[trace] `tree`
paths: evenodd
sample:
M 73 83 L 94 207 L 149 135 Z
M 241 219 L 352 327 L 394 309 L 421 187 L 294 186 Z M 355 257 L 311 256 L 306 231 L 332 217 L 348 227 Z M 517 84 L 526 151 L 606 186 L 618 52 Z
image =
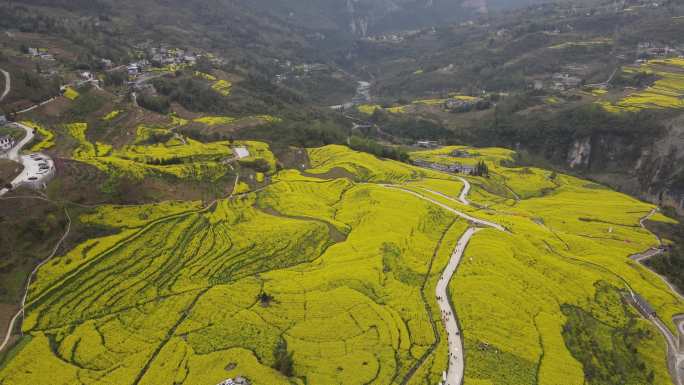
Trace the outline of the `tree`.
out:
M 265 292 L 261 292 L 257 297 L 260 302 L 262 307 L 268 307 L 273 300 L 275 298 L 269 294 Z
M 287 343 L 284 339 L 281 339 L 275 347 L 273 352 L 274 358 L 274 363 L 272 367 L 277 370 L 285 376 L 289 377 L 293 376 L 294 372 L 293 357 L 293 352 L 288 352 Z
M 474 176 L 482 176 L 487 177 L 489 176 L 489 172 L 488 167 L 485 162 L 481 160 L 482 161 L 479 161 L 476 167 L 471 173 Z

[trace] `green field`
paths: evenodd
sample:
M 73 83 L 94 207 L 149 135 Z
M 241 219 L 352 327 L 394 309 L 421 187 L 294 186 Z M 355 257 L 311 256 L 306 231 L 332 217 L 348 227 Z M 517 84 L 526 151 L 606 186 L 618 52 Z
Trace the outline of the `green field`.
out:
M 80 217 L 82 222 L 119 229 L 106 237 L 90 239 L 42 267 L 30 289 L 23 339 L 0 369 L 0 384 L 216 384 L 229 377 L 246 376 L 255 384 L 422 384 L 439 382 L 447 361 L 446 338 L 434 296 L 437 281 L 467 223 L 441 207 L 401 189 L 409 190 L 469 214 L 507 227 L 507 234 L 486 228 L 473 237 L 450 288 L 465 340 L 466 385 L 523 384 L 621 384 L 625 383 L 619 372 L 631 362 L 645 375 L 626 383 L 670 384 L 665 359 L 665 344 L 655 328 L 622 302 L 626 283 L 650 301 L 671 329 L 671 315 L 684 312 L 684 306 L 655 275 L 627 257 L 657 244 L 657 238 L 637 225 L 653 206 L 583 180 L 538 169 L 508 167 L 516 155 L 509 150 L 457 147 L 411 153 L 413 159 L 466 163 L 484 160 L 490 168 L 490 178 L 465 176 L 472 185 L 469 207 L 456 201 L 464 183 L 452 175 L 424 169 L 335 146 L 309 149 L 310 170 L 275 170 L 275 159 L 265 143 L 245 142 L 252 153 L 271 167 L 270 183 L 264 189 L 201 206 L 199 202 L 171 202 L 140 206 L 103 206 Z M 223 142 L 138 144 L 104 152 L 86 139 L 87 126 L 71 125 L 67 129 L 80 144 L 75 155 L 88 162 L 157 171 L 148 160 L 172 156 L 206 163 L 229 148 Z M 456 149 L 469 153 L 465 158 L 449 155 Z M 145 128 L 138 133 L 144 143 Z

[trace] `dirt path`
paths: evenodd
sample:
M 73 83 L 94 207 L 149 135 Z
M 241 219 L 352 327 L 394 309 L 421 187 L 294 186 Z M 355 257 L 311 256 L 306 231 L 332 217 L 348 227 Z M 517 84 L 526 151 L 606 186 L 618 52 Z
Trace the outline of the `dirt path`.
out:
M 18 311 L 10 321 L 4 338 L 0 346 L 0 351 L 3 351 L 8 344 L 10 340 L 13 330 L 18 319 L 23 315 L 30 285 L 33 277 L 40 267 L 41 267 L 53 258 L 62 244 L 69 234 L 71 225 L 71 219 L 66 208 L 64 210 L 67 221 L 65 232 L 53 249 L 50 255 L 34 268 L 29 275 L 26 283 L 24 295 L 23 295 L 20 307 Z

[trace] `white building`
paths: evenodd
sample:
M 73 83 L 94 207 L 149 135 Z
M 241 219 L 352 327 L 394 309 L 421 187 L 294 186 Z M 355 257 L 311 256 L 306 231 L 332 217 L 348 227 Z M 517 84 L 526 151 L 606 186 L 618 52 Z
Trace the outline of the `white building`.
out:
M 233 150 L 235 155 L 238 159 L 242 159 L 250 156 L 248 149 L 245 147 L 234 147 Z
M 13 147 L 14 147 L 15 142 L 13 138 L 9 136 L 0 136 L 0 153 L 3 153 L 8 151 Z

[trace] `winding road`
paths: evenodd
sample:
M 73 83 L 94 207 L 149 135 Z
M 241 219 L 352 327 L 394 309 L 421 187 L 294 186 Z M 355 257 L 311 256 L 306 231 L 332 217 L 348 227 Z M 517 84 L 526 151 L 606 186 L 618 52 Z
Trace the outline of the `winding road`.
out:
M 448 353 L 449 353 L 447 371 L 443 378 L 445 378 L 444 385 L 461 385 L 464 377 L 464 351 L 463 344 L 455 312 L 451 305 L 448 286 L 459 265 L 464 252 L 470 240 L 474 234 L 481 230 L 481 228 L 469 227 L 459 240 L 452 254 L 449 262 L 436 286 L 436 298 L 440 309 L 441 317 L 447 333 Z
M 402 191 L 406 193 L 411 194 L 423 200 L 427 201 L 436 205 L 448 211 L 453 213 L 458 216 L 475 224 L 486 227 L 491 227 L 501 231 L 507 232 L 507 230 L 502 226 L 498 224 L 488 221 L 476 218 L 472 216 L 455 209 L 447 205 L 433 199 L 420 194 L 414 191 L 395 185 L 383 184 L 382 186 L 393 189 Z
M 14 125 L 23 129 L 26 133 L 24 138 L 19 142 L 2 157 L 4 157 L 22 164 L 24 168 L 21 173 L 12 180 L 11 185 L 15 188 L 21 185 L 31 183 L 35 185 L 39 185 L 49 179 L 54 175 L 55 171 L 54 163 L 50 157 L 42 153 L 36 154 L 37 158 L 27 155 L 20 155 L 21 149 L 27 144 L 33 140 L 34 136 L 34 129 L 19 123 L 13 123 Z M 47 172 L 41 171 L 40 164 L 45 164 L 49 167 Z M 10 190 L 2 187 L 0 190 L 0 196 L 2 196 Z
M 460 263 L 463 255 L 473 235 L 482 230 L 482 227 L 490 227 L 504 232 L 508 231 L 499 224 L 476 218 L 426 196 L 399 186 L 384 184 L 383 187 L 394 189 L 413 195 L 423 200 L 436 205 L 470 222 L 471 226 L 466 230 L 459 240 L 436 286 L 435 293 L 437 302 L 440 309 L 440 315 L 446 331 L 448 347 L 448 361 L 447 370 L 443 375 L 443 380 L 439 385 L 459 385 L 463 383 L 465 366 L 463 341 L 457 319 L 456 313 L 451 303 L 448 286 Z M 467 196 L 471 187 L 470 183 L 463 178 L 459 178 L 464 184 L 457 202 L 470 206 Z M 426 190 L 452 200 L 456 200 L 444 194 L 428 190 Z
M 11 89 L 11 79 L 10 74 L 6 71 L 2 69 L 0 69 L 0 74 L 1 72 L 4 76 L 5 80 L 4 89 L 3 93 L 0 96 L 0 102 L 4 100 L 9 93 Z
M 684 385 L 684 314 L 674 316 L 672 320 L 677 327 L 678 335 L 676 337 L 660 318 L 656 315 L 647 316 L 648 320 L 652 322 L 664 337 L 668 346 L 668 363 L 675 385 Z M 658 236 L 660 246 L 649 249 L 641 253 L 631 255 L 630 259 L 640 263 L 652 257 L 664 253 L 662 241 Z M 684 300 L 684 297 L 675 286 L 671 284 L 667 278 L 649 269 L 664 282 L 678 299 Z M 659 211 L 658 208 L 654 208 L 647 215 L 640 219 L 639 223 L 642 228 L 646 230 L 645 222 Z

